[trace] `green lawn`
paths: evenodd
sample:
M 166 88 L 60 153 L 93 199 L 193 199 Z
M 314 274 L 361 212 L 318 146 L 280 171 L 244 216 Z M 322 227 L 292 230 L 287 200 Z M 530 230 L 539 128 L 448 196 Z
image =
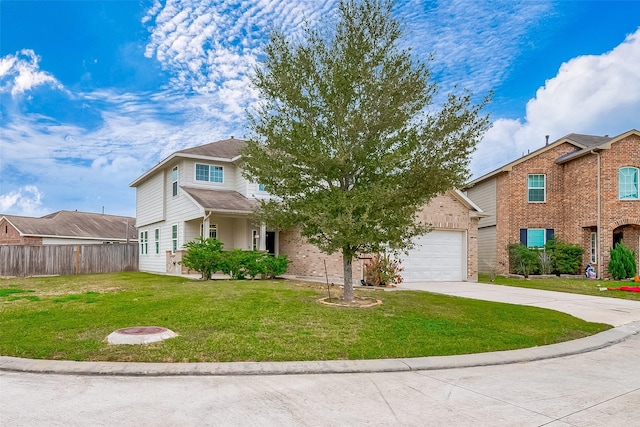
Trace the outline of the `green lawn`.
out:
M 497 276 L 493 283 L 499 285 L 538 289 L 580 294 L 634 300 L 640 301 L 640 293 L 636 292 L 607 290 L 602 292 L 599 288 L 617 288 L 625 286 L 638 286 L 640 283 L 635 283 L 629 280 L 625 281 L 582 279 L 545 278 L 541 279 L 536 278 L 528 279 L 509 278 L 501 276 Z M 479 282 L 484 283 L 491 283 L 489 276 L 481 274 L 479 276 Z
M 419 292 L 385 292 L 381 290 L 356 290 L 360 294 L 374 296 L 383 301 L 382 305 L 366 309 L 324 306 L 316 301 L 327 294 L 322 285 L 279 280 L 271 281 L 192 281 L 181 278 L 140 273 L 113 274 L 0 280 L 0 354 L 20 357 L 75 360 L 188 362 L 205 361 L 269 361 L 392 358 L 473 353 L 521 348 L 549 344 L 583 337 L 608 329 L 608 325 L 588 323 L 565 314 L 538 308 L 494 303 Z M 104 339 L 114 330 L 133 326 L 164 326 L 181 335 L 177 338 L 147 345 L 108 345 Z

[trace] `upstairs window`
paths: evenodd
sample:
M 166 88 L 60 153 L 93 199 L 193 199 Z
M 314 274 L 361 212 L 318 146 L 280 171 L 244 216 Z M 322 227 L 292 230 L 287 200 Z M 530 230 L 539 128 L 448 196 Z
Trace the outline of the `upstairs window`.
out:
M 218 183 L 223 183 L 223 179 L 224 175 L 222 166 L 207 165 L 201 164 L 196 164 L 196 175 L 195 177 L 196 181 L 204 181 Z
M 178 192 L 178 168 L 177 166 L 172 169 L 171 180 L 172 178 L 172 196 L 177 196 Z
M 639 200 L 639 169 L 634 167 L 624 167 L 619 169 L 619 200 Z
M 261 192 L 266 192 L 266 185 L 264 184 L 258 184 L 258 191 Z
M 532 203 L 539 202 L 546 202 L 546 178 L 544 174 L 529 174 L 528 177 L 528 202 Z

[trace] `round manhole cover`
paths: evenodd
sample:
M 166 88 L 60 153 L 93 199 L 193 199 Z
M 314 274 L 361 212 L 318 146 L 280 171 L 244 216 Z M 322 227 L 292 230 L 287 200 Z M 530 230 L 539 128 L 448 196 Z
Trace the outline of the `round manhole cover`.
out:
M 160 341 L 179 336 L 169 329 L 155 326 L 137 326 L 135 327 L 131 327 L 119 329 L 111 333 L 107 338 L 107 342 L 111 344 L 146 344 Z
M 165 332 L 169 329 L 166 328 L 153 326 L 142 326 L 138 327 L 131 327 L 119 329 L 116 332 L 116 333 L 128 335 L 137 335 L 156 334 Z

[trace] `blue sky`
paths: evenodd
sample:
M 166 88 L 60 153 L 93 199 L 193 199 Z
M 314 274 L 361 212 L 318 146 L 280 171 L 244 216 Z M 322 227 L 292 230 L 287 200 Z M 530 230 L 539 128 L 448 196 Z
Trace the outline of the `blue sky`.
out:
M 248 80 L 272 27 L 294 37 L 305 19 L 313 25 L 326 25 L 335 9 L 336 0 L 170 0 L 112 1 L 0 0 L 0 213 L 39 216 L 62 209 L 135 216 L 135 191 L 128 184 L 163 158 L 177 150 L 247 133 L 245 110 L 257 100 Z M 494 101 L 488 108 L 493 124 L 481 143 L 471 163 L 473 177 L 481 175 L 543 145 L 545 134 L 553 141 L 571 132 L 614 136 L 640 125 L 640 1 L 453 0 L 445 1 L 398 0 L 394 13 L 405 22 L 406 36 L 403 41 L 418 59 L 426 60 L 433 53 L 431 67 L 442 95 L 467 89 L 480 96 L 494 90 Z

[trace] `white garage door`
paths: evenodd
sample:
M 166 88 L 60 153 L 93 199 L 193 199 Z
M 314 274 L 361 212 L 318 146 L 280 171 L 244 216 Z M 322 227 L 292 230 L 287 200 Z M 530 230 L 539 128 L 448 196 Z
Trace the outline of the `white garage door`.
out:
M 416 245 L 407 255 L 402 257 L 402 266 L 404 270 L 401 274 L 405 282 L 428 281 L 459 281 L 464 280 L 463 273 L 466 268 L 466 245 L 464 240 L 465 232 L 434 230 L 429 233 L 415 238 Z

